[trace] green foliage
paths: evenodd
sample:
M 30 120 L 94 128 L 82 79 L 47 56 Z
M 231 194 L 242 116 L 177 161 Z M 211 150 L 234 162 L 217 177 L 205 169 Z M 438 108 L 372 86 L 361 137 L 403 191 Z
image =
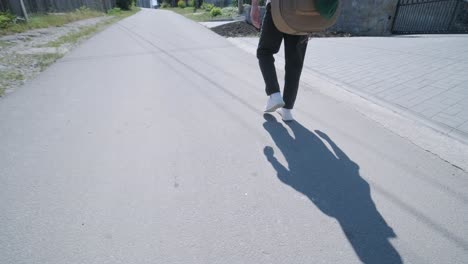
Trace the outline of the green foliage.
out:
M 164 1 L 161 5 L 161 8 L 170 8 L 171 6 L 172 5 L 168 2 Z
M 0 35 L 23 32 L 31 29 L 44 28 L 50 27 L 61 26 L 65 24 L 79 20 L 101 16 L 105 15 L 103 13 L 84 7 L 82 7 L 72 12 L 66 13 L 33 14 L 31 15 L 29 21 L 26 23 L 7 23 L 6 27 L 0 27 Z M 14 22 L 15 20 L 14 16 L 10 15 Z M 4 23 L 2 26 L 6 24 Z
M 189 0 L 188 2 L 188 6 L 191 7 L 195 7 L 195 0 Z
M 226 7 L 221 9 L 222 15 L 228 17 L 232 17 L 233 15 L 237 15 L 238 13 L 238 8 L 236 7 Z
M 214 8 L 214 5 L 213 4 L 203 3 L 202 5 L 202 9 L 203 9 L 209 12 Z
M 117 0 L 116 3 L 117 7 L 123 10 L 130 10 L 133 4 L 133 0 Z
M 215 17 L 222 14 L 222 13 L 221 9 L 217 7 L 213 7 L 210 12 L 210 15 L 213 17 Z
M 76 9 L 76 12 L 81 13 L 85 13 L 83 14 L 90 12 L 91 10 L 91 9 L 85 6 L 81 6 L 80 8 Z
M 19 23 L 18 21 L 15 23 L 10 23 L 4 28 L 0 26 L 0 36 L 13 33 L 17 33 L 24 32 L 28 30 L 33 29 L 52 27 L 58 27 L 68 23 L 80 20 L 96 17 L 104 16 L 106 14 L 84 7 L 82 7 L 72 12 L 66 13 L 33 14 L 30 17 L 29 21 L 26 23 Z M 115 8 L 109 11 L 109 14 L 118 19 L 124 18 L 136 13 L 141 9 L 133 7 L 130 11 L 119 10 L 119 8 Z M 14 16 L 10 15 L 14 22 L 15 20 Z M 5 13 L 1 13 L 2 16 Z
M 0 28 L 6 28 L 11 25 L 15 22 L 16 17 L 10 13 L 4 12 L 0 12 Z
M 179 0 L 177 4 L 178 7 L 181 8 L 185 8 L 186 6 L 186 4 L 184 0 Z
M 108 15 L 118 15 L 122 13 L 122 9 L 116 7 L 112 9 L 111 9 L 108 11 Z

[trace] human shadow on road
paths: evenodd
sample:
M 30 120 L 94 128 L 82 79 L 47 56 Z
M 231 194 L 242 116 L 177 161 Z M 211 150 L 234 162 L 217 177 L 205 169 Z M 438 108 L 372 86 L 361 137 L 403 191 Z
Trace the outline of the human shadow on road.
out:
M 336 219 L 339 223 L 346 237 L 363 263 L 389 263 L 394 264 L 403 263 L 400 255 L 388 239 L 397 237 L 377 209 L 371 197 L 369 184 L 360 175 L 358 165 L 354 162 L 324 133 L 316 130 L 316 134 L 310 131 L 296 121 L 287 123 L 293 133 L 292 137 L 286 128 L 271 115 L 265 114 L 264 117 L 266 121 L 263 125 L 268 132 L 287 161 L 287 166 L 280 163 L 275 156 L 273 148 L 269 146 L 264 148 L 264 153 L 267 159 L 277 172 L 277 176 L 280 180 L 308 197 L 312 203 L 325 214 Z M 323 141 L 327 142 L 334 152 L 329 150 Z

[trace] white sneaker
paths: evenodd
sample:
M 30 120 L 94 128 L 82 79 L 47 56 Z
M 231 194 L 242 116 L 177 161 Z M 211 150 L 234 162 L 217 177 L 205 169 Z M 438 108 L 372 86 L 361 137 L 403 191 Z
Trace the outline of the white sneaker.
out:
M 287 122 L 295 120 L 292 114 L 292 110 L 290 109 L 281 108 L 276 111 L 281 115 L 283 121 Z
M 271 94 L 268 100 L 267 104 L 265 108 L 265 112 L 273 112 L 278 109 L 284 106 L 285 104 L 283 100 L 280 92 L 276 92 L 278 93 Z

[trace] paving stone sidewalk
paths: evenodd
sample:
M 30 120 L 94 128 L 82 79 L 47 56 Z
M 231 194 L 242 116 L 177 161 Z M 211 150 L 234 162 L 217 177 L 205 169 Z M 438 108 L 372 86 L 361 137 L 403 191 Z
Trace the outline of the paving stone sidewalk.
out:
M 304 74 L 315 73 L 339 83 L 350 90 L 368 99 L 391 108 L 403 114 L 419 120 L 444 133 L 468 143 L 468 35 L 419 35 L 415 36 L 331 38 L 312 39 L 309 43 L 305 65 Z M 254 52 L 259 38 L 237 38 L 230 41 L 250 52 Z M 278 59 L 284 60 L 283 51 L 279 52 Z

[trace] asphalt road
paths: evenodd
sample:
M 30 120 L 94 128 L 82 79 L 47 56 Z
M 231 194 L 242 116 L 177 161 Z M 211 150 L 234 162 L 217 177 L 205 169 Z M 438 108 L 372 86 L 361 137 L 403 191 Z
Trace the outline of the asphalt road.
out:
M 468 263 L 468 174 L 364 116 L 346 103 L 321 93 L 313 86 L 301 87 L 296 112 L 297 121 L 286 125 L 276 116 L 263 116 L 262 109 L 266 99 L 256 59 L 200 25 L 167 11 L 144 10 L 98 34 L 48 69 L 36 79 L 0 101 L 0 263 L 335 263 Z

